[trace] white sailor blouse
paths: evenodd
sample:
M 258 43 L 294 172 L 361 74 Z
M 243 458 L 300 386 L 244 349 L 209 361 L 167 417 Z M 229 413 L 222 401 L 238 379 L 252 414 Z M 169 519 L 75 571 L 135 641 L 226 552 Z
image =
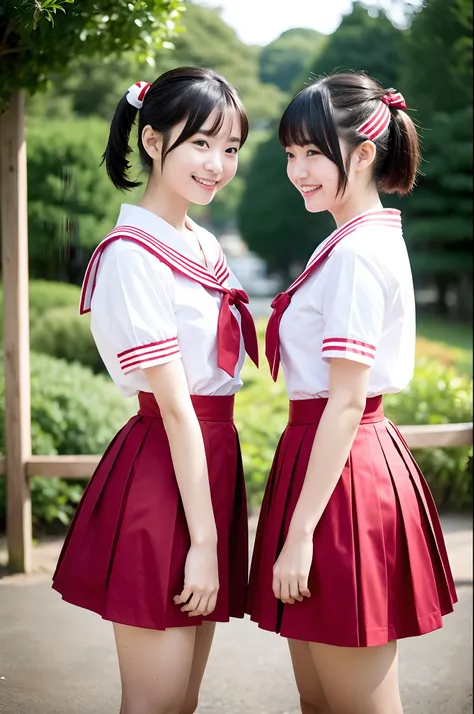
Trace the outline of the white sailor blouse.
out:
M 187 223 L 197 236 L 206 260 L 205 266 L 177 230 L 153 213 L 138 206 L 123 204 L 115 229 L 99 244 L 88 266 L 81 293 L 81 313 L 91 312 L 91 330 L 99 352 L 112 379 L 124 396 L 132 396 L 141 391 L 151 391 L 143 369 L 181 358 L 191 395 L 233 395 L 242 387 L 240 373 L 247 350 L 255 362 L 258 358 L 254 324 L 246 305 L 248 297 L 229 269 L 220 245 L 214 236 L 188 219 Z
M 273 301 L 274 310 L 267 329 L 266 350 L 274 380 L 278 373 L 280 357 L 289 398 L 295 400 L 329 396 L 329 365 L 332 358 L 345 358 L 371 366 L 368 397 L 401 391 L 413 376 L 415 344 L 415 306 L 413 282 L 408 255 L 402 232 L 400 212 L 390 208 L 367 212 L 341 226 L 316 249 L 303 272 L 288 289 Z

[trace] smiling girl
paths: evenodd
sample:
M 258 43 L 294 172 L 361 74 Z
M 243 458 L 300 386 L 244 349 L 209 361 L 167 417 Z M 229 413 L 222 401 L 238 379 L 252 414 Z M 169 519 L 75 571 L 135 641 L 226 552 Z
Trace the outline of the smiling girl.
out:
M 281 362 L 290 400 L 289 423 L 278 446 L 261 511 L 251 571 L 247 611 L 260 626 L 288 638 L 303 714 L 401 714 L 397 672 L 397 639 L 424 634 L 442 626 L 442 616 L 452 611 L 456 595 L 437 512 L 427 485 L 397 428 L 383 416 L 382 395 L 402 391 L 413 375 L 415 338 L 415 305 L 411 271 L 398 211 L 382 207 L 378 192 L 405 195 L 413 188 L 420 160 L 417 133 L 401 95 L 365 75 L 353 73 L 324 77 L 300 92 L 285 110 L 278 135 L 288 158 L 288 175 L 310 212 L 330 211 L 338 228 L 316 248 L 301 276 L 272 302 L 274 310 L 267 329 L 266 351 L 274 380 Z
M 247 138 L 248 122 L 236 90 L 221 76 L 210 70 L 190 67 L 172 70 L 159 77 L 151 86 L 143 81 L 131 86 L 116 108 L 104 157 L 108 174 L 118 189 L 132 189 L 140 184 L 129 178 L 129 136 L 138 112 L 138 149 L 149 178 L 139 206 L 123 204 L 115 229 L 99 244 L 86 271 L 81 297 L 81 313 L 91 312 L 91 331 L 107 369 L 123 396 L 138 395 L 139 411 L 113 439 L 86 489 L 68 533 L 54 577 L 54 587 L 67 602 L 94 611 L 113 623 L 122 681 L 121 714 L 190 714 L 197 709 L 198 696 L 214 633 L 215 622 L 243 616 L 247 581 L 247 509 L 239 441 L 233 422 L 234 394 L 243 386 L 239 375 L 246 351 L 257 362 L 257 342 L 252 318 L 246 307 L 248 297 L 229 270 L 218 241 L 186 216 L 190 203 L 205 205 L 235 176 L 239 150 Z

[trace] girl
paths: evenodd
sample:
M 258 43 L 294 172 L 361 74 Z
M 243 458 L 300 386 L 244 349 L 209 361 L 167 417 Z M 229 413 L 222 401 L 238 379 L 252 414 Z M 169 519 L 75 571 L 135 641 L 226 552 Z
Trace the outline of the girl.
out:
M 288 425 L 280 440 L 262 507 L 251 571 L 247 611 L 260 626 L 288 638 L 303 714 L 398 714 L 402 712 L 397 679 L 397 640 L 431 631 L 442 626 L 441 616 L 452 611 L 456 596 L 440 525 L 431 494 L 398 429 L 384 418 L 381 395 L 401 391 L 412 378 L 415 340 L 415 306 L 412 279 L 398 211 L 382 208 L 378 192 L 408 194 L 413 187 L 420 159 L 417 134 L 402 96 L 363 74 L 340 74 L 321 79 L 299 93 L 286 109 L 278 135 L 288 157 L 288 175 L 311 212 L 330 211 L 338 228 L 317 248 L 302 275 L 272 303 L 274 310 L 267 329 L 266 350 L 274 380 L 281 360 L 290 401 Z
M 239 442 L 233 422 L 234 395 L 242 385 L 239 375 L 246 351 L 257 362 L 257 344 L 253 321 L 245 305 L 249 299 L 230 272 L 217 240 L 187 217 L 189 203 L 206 205 L 236 174 L 239 148 L 245 143 L 249 126 L 236 90 L 222 77 L 211 70 L 185 67 L 164 73 L 151 86 L 141 81 L 131 87 L 116 108 L 104 157 L 108 174 L 117 188 L 130 189 L 140 184 L 129 179 L 129 136 L 138 111 L 138 146 L 142 162 L 150 174 L 140 205 L 123 205 L 116 227 L 98 246 L 88 266 L 81 294 L 81 313 L 91 312 L 91 331 L 111 377 L 125 396 L 138 395 L 139 411 L 112 440 L 84 494 L 60 555 L 53 586 L 66 601 L 93 611 L 113 622 L 122 684 L 121 714 L 189 714 L 195 711 L 216 622 L 244 616 L 247 575 L 247 510 Z

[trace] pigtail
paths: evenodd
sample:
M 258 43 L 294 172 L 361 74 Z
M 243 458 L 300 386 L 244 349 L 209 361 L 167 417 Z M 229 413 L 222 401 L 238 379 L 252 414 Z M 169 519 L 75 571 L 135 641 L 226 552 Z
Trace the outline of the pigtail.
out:
M 377 183 L 380 189 L 386 194 L 395 193 L 402 197 L 411 192 L 415 184 L 421 160 L 419 141 L 417 132 L 414 122 L 405 111 L 397 109 L 391 109 L 391 116 L 386 154 L 382 163 L 377 172 Z
M 105 151 L 103 155 L 101 165 L 105 162 L 107 173 L 116 188 L 123 190 L 131 190 L 141 185 L 141 182 L 133 181 L 128 178 L 128 173 L 131 167 L 127 157 L 133 151 L 129 143 L 131 131 L 138 113 L 138 109 L 127 101 L 127 95 L 124 95 L 118 104 L 113 118 L 111 123 L 108 141 Z

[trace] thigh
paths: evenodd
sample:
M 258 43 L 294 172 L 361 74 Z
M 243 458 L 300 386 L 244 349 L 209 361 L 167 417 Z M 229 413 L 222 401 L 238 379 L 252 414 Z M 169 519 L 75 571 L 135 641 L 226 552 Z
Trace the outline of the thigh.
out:
M 183 703 L 189 682 L 193 658 L 196 627 L 173 628 L 162 631 L 128 626 L 114 623 L 114 631 L 118 655 L 122 687 L 122 714 L 159 714 L 163 711 L 178 714 Z
M 395 641 L 383 646 L 354 648 L 338 647 L 314 643 L 310 644 L 312 658 L 331 710 L 332 714 L 402 714 L 402 707 L 399 693 L 397 644 Z
M 313 660 L 309 643 L 297 640 L 288 639 L 288 643 L 296 682 L 302 705 L 302 711 L 311 711 L 311 706 L 315 713 L 325 714 L 329 711 L 327 702 L 318 673 Z
M 212 644 L 215 631 L 215 623 L 211 622 L 203 622 L 203 624 L 196 628 L 196 632 L 194 649 L 191 670 L 185 701 L 180 714 L 193 714 L 197 709 L 201 685 Z

